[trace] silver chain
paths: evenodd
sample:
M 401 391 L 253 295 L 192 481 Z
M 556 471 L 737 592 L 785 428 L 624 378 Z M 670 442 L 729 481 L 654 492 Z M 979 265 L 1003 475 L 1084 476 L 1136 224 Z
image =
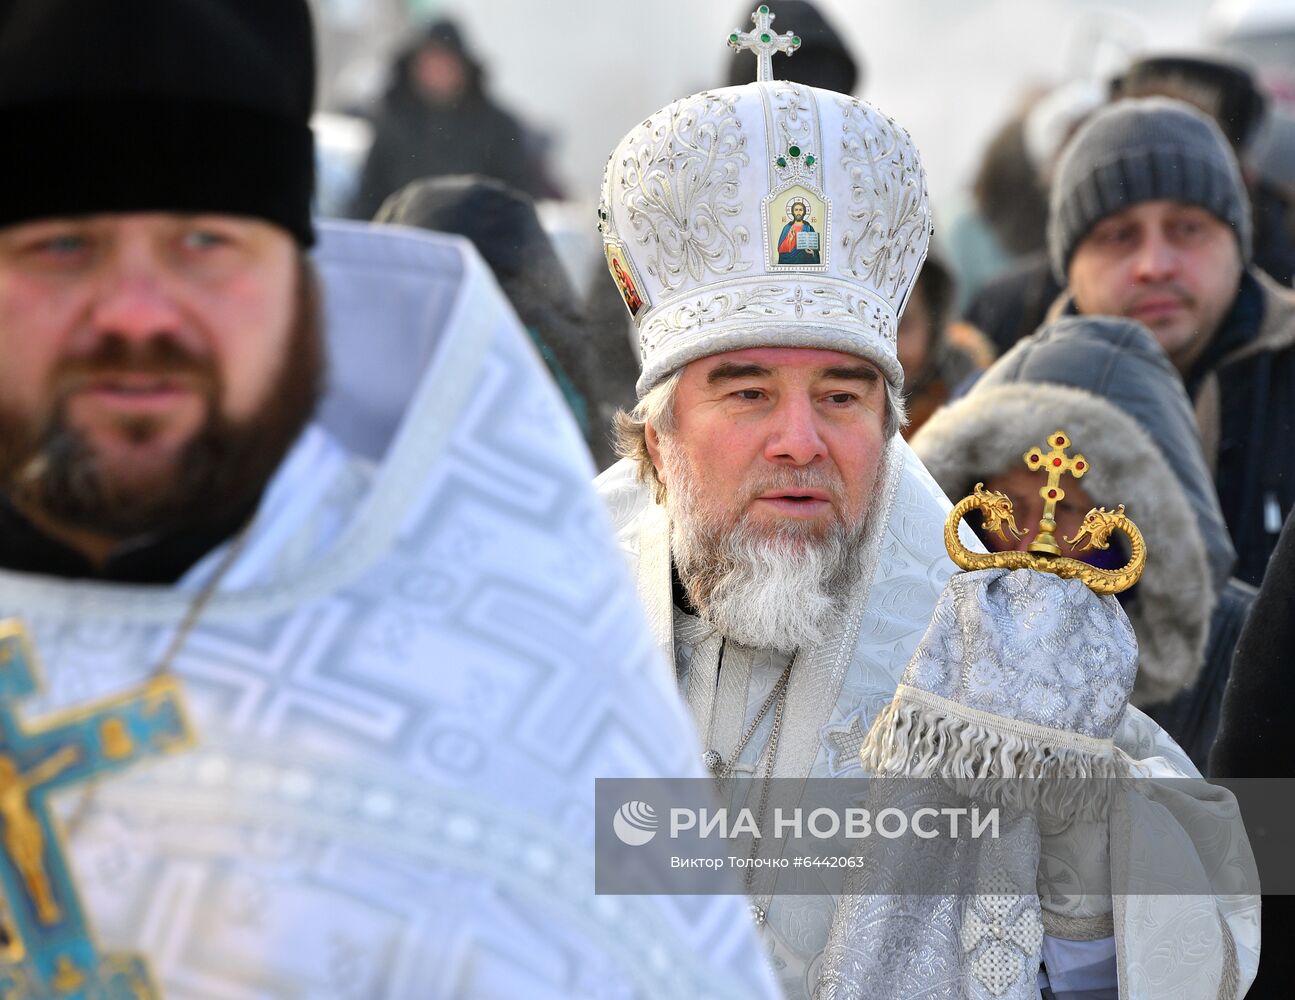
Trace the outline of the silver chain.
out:
M 776 701 L 778 706 L 775 716 L 774 727 L 770 737 L 770 745 L 775 745 L 782 713 L 783 697 L 788 684 L 791 670 L 795 657 L 789 662 L 755 717 L 737 744 L 731 752 L 727 761 L 722 762 L 715 772 L 716 780 L 721 781 L 729 777 L 742 752 L 750 741 L 762 721 Z
M 190 603 L 182 620 L 176 628 L 169 644 L 149 674 L 150 679 L 170 673 L 174 659 L 185 643 L 217 589 L 219 584 L 243 550 L 250 535 L 251 521 L 249 520 L 230 544 L 210 576 Z M 76 835 L 86 820 L 98 786 L 99 779 L 96 775 L 83 785 L 78 801 L 65 825 L 68 837 Z
M 773 708 L 774 712 L 769 739 L 754 768 L 756 774 L 763 772 L 760 797 L 755 820 L 757 828 L 762 828 L 770 791 L 770 783 L 775 769 L 790 676 L 797 657 L 794 653 L 751 723 L 731 753 L 728 761 L 723 761 L 715 750 L 707 751 L 703 759 L 714 773 L 717 782 L 722 782 L 731 776 L 734 766 L 766 715 Z M 753 837 L 748 859 L 753 863 L 747 866 L 743 876 L 744 890 L 749 897 L 752 893 L 755 874 L 755 861 L 760 849 L 761 839 Z M 749 907 L 756 924 L 761 925 L 766 921 L 767 909 L 753 901 Z

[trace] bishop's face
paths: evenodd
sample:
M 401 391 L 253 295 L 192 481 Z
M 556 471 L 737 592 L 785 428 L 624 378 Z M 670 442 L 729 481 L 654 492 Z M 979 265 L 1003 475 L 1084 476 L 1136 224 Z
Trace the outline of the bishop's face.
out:
M 881 373 L 870 362 L 839 352 L 795 348 L 740 350 L 701 359 L 685 367 L 675 391 L 674 428 L 666 435 L 646 427 L 648 448 L 664 486 L 671 525 L 671 552 L 678 575 L 702 619 L 724 636 L 752 647 L 792 651 L 813 646 L 823 639 L 834 615 L 844 606 L 861 571 L 860 551 L 871 527 L 883 452 L 886 395 Z
M 794 548 L 805 539 L 822 539 L 834 525 L 854 526 L 862 522 L 875 487 L 883 453 L 886 397 L 882 373 L 869 361 L 840 352 L 797 348 L 760 348 L 721 353 L 692 362 L 683 370 L 675 400 L 675 427 L 665 445 L 650 424 L 647 430 L 649 452 L 668 493 L 672 471 L 683 463 L 693 471 L 699 512 L 722 527 L 744 522 L 753 530 Z M 672 450 L 676 461 L 667 461 L 664 452 Z
M 0 229 L 0 475 L 0 487 L 30 506 L 87 530 L 120 536 L 155 527 L 152 517 L 172 517 L 187 507 L 220 504 L 212 486 L 251 478 L 266 449 L 281 449 L 299 430 L 313 402 L 318 362 L 314 316 L 303 316 L 303 272 L 297 246 L 287 232 L 268 223 L 242 217 L 127 213 L 28 222 Z

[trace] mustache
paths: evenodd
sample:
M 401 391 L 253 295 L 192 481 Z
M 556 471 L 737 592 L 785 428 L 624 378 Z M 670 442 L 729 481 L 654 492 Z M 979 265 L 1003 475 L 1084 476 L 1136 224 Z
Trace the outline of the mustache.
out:
M 90 351 L 66 358 L 57 365 L 51 377 L 58 395 L 64 396 L 89 382 L 115 376 L 138 375 L 161 377 L 200 383 L 213 390 L 219 385 L 219 374 L 214 359 L 193 352 L 171 336 L 157 336 L 144 341 L 133 341 L 119 335 L 109 335 L 100 339 Z
M 840 510 L 844 502 L 844 485 L 840 477 L 825 469 L 818 467 L 802 467 L 764 471 L 744 487 L 745 501 L 749 503 L 764 494 L 774 491 L 793 493 L 799 490 L 820 490 L 827 494 L 833 504 Z
M 1168 282 L 1160 284 L 1142 287 L 1128 300 L 1127 309 L 1131 310 L 1136 308 L 1145 301 L 1163 298 L 1173 298 L 1185 305 L 1194 304 L 1194 298 L 1188 290 L 1176 282 Z

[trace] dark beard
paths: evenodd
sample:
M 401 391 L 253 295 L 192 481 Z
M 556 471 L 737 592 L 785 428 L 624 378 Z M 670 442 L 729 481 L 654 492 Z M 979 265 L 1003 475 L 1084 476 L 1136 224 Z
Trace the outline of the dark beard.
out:
M 235 423 L 220 415 L 221 379 L 211 360 L 195 358 L 165 333 L 135 346 L 116 336 L 105 336 L 93 354 L 61 368 L 59 375 L 71 379 L 115 373 L 162 373 L 190 377 L 204 389 L 206 416 L 201 429 L 177 456 L 170 479 L 164 483 L 122 484 L 104 476 L 93 448 L 79 431 L 67 425 L 67 396 L 56 401 L 48 417 L 39 424 L 0 405 L 0 488 L 19 509 L 36 512 L 62 526 L 90 531 L 116 540 L 225 523 L 253 505 L 314 411 L 322 387 L 324 363 L 319 289 L 313 267 L 303 254 L 299 271 L 295 316 L 286 352 L 264 402 L 253 416 Z M 157 431 L 151 418 L 142 417 L 124 426 L 126 435 L 144 443 Z

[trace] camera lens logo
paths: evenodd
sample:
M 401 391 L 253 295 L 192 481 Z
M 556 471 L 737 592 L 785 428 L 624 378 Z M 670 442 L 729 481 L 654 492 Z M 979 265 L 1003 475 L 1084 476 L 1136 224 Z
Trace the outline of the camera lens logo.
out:
M 659 822 L 654 809 L 648 804 L 642 801 L 631 801 L 623 804 L 617 811 L 613 820 L 613 829 L 620 840 L 628 846 L 642 846 L 652 840 L 656 833 Z

